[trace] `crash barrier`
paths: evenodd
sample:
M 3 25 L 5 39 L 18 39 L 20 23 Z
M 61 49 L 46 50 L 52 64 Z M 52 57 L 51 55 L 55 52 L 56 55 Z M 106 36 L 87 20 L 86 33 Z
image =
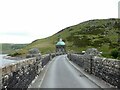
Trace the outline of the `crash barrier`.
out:
M 29 84 L 34 80 L 37 75 L 39 75 L 42 69 L 42 67 L 48 63 L 52 57 L 53 56 L 49 54 L 47 55 L 42 55 L 40 59 L 39 60 L 37 56 L 37 58 L 35 57 L 29 58 L 22 60 L 18 61 L 20 62 L 14 63 L 13 64 L 0 68 L 1 74 L 0 81 L 2 82 L 0 83 L 1 87 L 0 88 L 4 89 L 2 90 L 9 88 L 28 88 Z
M 102 79 L 112 85 L 118 88 L 120 88 L 120 60 L 113 59 L 107 58 L 105 58 L 101 57 L 88 54 L 81 55 L 77 54 L 68 54 L 67 56 L 69 59 L 70 60 L 75 63 L 79 65 L 81 67 L 87 72 L 96 76 Z

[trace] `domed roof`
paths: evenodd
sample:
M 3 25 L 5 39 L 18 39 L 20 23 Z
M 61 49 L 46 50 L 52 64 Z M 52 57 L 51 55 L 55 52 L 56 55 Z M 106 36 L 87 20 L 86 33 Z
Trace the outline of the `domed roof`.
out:
M 57 44 L 55 45 L 65 45 L 65 44 L 62 40 L 61 38 L 58 43 L 57 41 Z

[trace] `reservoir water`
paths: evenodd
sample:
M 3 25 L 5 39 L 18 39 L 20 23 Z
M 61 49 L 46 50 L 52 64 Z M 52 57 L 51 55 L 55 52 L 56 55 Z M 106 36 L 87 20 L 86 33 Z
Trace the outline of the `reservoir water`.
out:
M 0 67 L 3 67 L 10 64 L 18 62 L 20 60 L 11 60 L 3 58 L 4 57 L 8 54 L 0 54 Z

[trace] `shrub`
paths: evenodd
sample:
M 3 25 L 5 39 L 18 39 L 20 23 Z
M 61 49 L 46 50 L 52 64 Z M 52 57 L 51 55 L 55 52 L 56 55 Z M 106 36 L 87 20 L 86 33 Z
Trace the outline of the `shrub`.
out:
M 113 42 L 111 42 L 110 45 L 111 48 L 115 48 L 119 46 L 120 45 L 116 42 L 111 43 Z
M 15 52 L 16 53 L 8 54 L 8 56 L 12 56 L 12 57 L 21 55 L 21 53 Z
M 101 47 L 103 42 L 103 41 L 99 39 L 100 40 L 95 40 L 92 44 L 92 46 L 97 47 L 95 48 L 100 47 Z
M 88 36 L 82 35 L 84 36 L 80 36 L 74 37 L 74 42 L 73 40 L 74 45 L 79 46 L 77 47 L 82 47 L 89 46 L 91 44 L 91 40 Z
M 118 51 L 118 58 L 120 61 L 120 51 Z
M 111 51 L 111 56 L 116 59 L 118 56 L 118 51 L 119 50 L 115 49 Z

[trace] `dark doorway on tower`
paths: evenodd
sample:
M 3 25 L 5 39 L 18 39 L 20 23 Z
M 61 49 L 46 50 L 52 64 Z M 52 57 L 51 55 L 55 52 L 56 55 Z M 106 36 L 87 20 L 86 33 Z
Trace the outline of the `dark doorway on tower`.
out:
M 56 53 L 59 54 L 65 54 L 66 52 L 66 45 L 64 41 L 60 38 L 61 39 L 57 42 L 56 47 Z

